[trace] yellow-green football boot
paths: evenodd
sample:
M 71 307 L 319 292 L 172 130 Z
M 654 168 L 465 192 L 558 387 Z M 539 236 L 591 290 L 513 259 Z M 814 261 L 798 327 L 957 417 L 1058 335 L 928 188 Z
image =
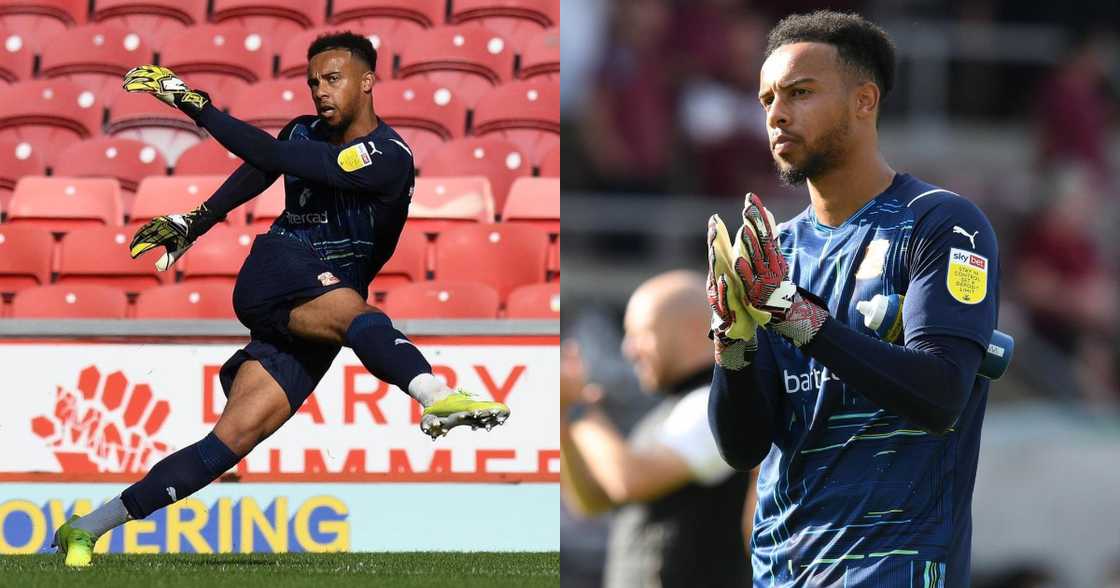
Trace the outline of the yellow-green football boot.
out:
M 452 428 L 463 425 L 470 425 L 473 430 L 483 426 L 488 432 L 494 426 L 502 425 L 509 416 L 510 410 L 504 403 L 476 400 L 472 394 L 461 389 L 441 399 L 424 409 L 421 424 L 422 431 L 435 439 L 446 434 Z
M 78 519 L 78 515 L 74 515 L 56 531 L 52 545 L 65 555 L 65 565 L 71 567 L 85 567 L 91 565 L 92 554 L 96 540 L 88 531 L 73 527 L 72 523 Z

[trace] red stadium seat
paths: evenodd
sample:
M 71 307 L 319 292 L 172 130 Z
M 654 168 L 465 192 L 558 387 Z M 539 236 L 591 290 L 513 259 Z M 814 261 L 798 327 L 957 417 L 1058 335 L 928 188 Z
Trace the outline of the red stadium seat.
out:
M 243 263 L 249 252 L 256 234 L 255 230 L 245 227 L 236 227 L 217 225 L 197 240 L 188 253 L 179 262 L 179 268 L 183 273 L 183 280 L 194 282 L 213 282 L 222 283 L 232 287 Z
M 280 54 L 279 71 L 278 76 L 282 78 L 298 78 L 305 81 L 307 73 L 307 51 L 313 41 L 324 34 L 348 30 L 368 37 L 377 53 L 377 61 L 374 72 L 377 80 L 389 80 L 392 76 L 393 56 L 399 52 L 395 38 L 391 33 L 364 26 L 346 26 L 346 27 L 334 26 L 319 27 L 305 31 L 290 37 L 284 44 Z
M 549 251 L 547 268 L 550 276 L 550 280 L 558 279 L 561 272 L 560 235 L 557 235 L 555 242 L 550 246 Z
M 486 225 L 478 224 L 459 227 L 443 232 L 436 243 L 435 277 L 441 280 L 467 280 L 483 282 L 494 287 L 503 299 L 517 286 L 540 282 L 545 279 L 548 238 L 544 232 L 534 227 L 519 225 L 493 224 Z
M 29 143 L 10 139 L 0 139 L 0 211 L 7 211 L 11 196 L 16 184 L 21 177 L 28 175 L 44 175 L 46 170 L 42 154 Z
M 168 38 L 177 34 L 185 28 L 206 22 L 207 0 L 96 0 L 92 17 L 94 22 L 115 24 L 140 35 L 144 42 L 155 51 L 160 51 Z
M 326 0 L 214 0 L 211 21 L 217 23 L 240 25 L 252 30 L 260 32 L 274 39 L 283 39 L 299 33 L 308 28 L 322 24 L 326 14 Z
M 530 158 L 533 164 L 542 161 L 546 153 L 560 143 L 560 82 L 535 81 L 512 82 L 491 90 L 480 101 L 474 112 L 472 135 L 481 136 L 495 136 L 503 138 L 519 146 Z
M 516 178 L 531 175 L 531 165 L 523 153 L 516 145 L 496 137 L 468 137 L 463 139 L 449 141 L 437 149 L 426 159 L 420 171 L 425 178 L 449 176 L 462 176 L 483 175 L 489 179 L 495 204 L 495 210 L 502 210 L 511 185 Z
M 230 99 L 250 84 L 272 78 L 272 48 L 266 31 L 255 30 L 232 24 L 213 24 L 192 27 L 168 39 L 161 53 L 161 64 L 172 69 L 190 85 L 226 100 Z
M 242 91 L 231 103 L 230 114 L 239 119 L 263 129 L 276 136 L 285 125 L 298 116 L 312 114 L 316 112 L 309 88 L 305 80 L 292 78 L 258 82 Z
M 417 178 L 408 217 L 408 225 L 426 233 L 438 233 L 463 223 L 493 223 L 495 218 L 494 201 L 489 182 L 484 176 L 455 177 Z
M 119 184 L 115 179 L 26 176 L 17 183 L 8 214 L 8 222 L 12 224 L 29 224 L 43 227 L 56 232 L 64 232 L 83 227 L 105 225 L 116 227 L 122 224 L 122 208 Z
M 174 176 L 151 176 L 141 180 L 130 216 L 130 223 L 141 223 L 162 215 L 186 212 L 192 210 L 208 199 L 227 178 L 220 175 L 209 175 L 197 176 L 178 175 Z M 235 225 L 245 225 L 245 207 L 238 207 L 227 215 L 225 223 Z
M 376 113 L 401 134 L 413 152 L 417 167 L 421 166 L 427 155 L 448 140 L 463 137 L 466 125 L 466 107 L 450 88 L 418 78 L 378 83 L 373 90 Z
M 154 175 L 166 175 L 167 162 L 155 148 L 133 139 L 108 137 L 97 137 L 76 143 L 53 156 L 51 168 L 54 175 L 76 177 L 115 177 L 119 182 L 122 190 L 132 193 L 136 191 L 139 183 L 144 177 Z
M 103 111 L 103 104 L 92 90 L 61 80 L 36 80 L 0 87 L 0 138 L 10 138 L 28 142 L 41 153 L 56 152 L 79 140 L 99 134 Z
M 371 30 L 381 31 L 399 38 L 413 35 L 444 22 L 445 0 L 334 0 L 332 7 L 332 12 L 328 20 L 332 25 L 351 27 L 364 31 Z
M 560 170 L 561 148 L 559 142 L 545 154 L 539 165 L 540 176 L 549 177 L 560 177 Z
M 477 26 L 443 26 L 423 31 L 409 37 L 400 52 L 400 65 L 397 78 L 421 77 L 450 88 L 470 107 L 474 107 L 484 93 L 511 77 L 514 53 L 508 42 L 500 36 L 485 28 Z
M 58 274 L 56 282 L 62 284 L 98 284 L 111 285 L 129 292 L 136 292 L 174 280 L 174 271 L 158 272 L 155 268 L 156 261 L 163 252 L 162 248 L 152 251 L 137 259 L 132 259 L 129 254 L 129 247 L 134 231 L 132 227 L 92 227 L 72 231 L 63 237 L 60 245 L 56 268 Z
M 281 176 L 272 185 L 259 195 L 249 204 L 253 220 L 252 225 L 256 230 L 267 230 L 274 220 L 284 213 L 286 202 L 286 195 L 283 176 Z
M 11 293 L 27 288 L 50 283 L 54 241 L 49 231 L 37 227 L 0 225 L 0 292 Z
M 370 286 L 370 295 L 383 294 L 409 283 L 424 281 L 428 267 L 428 242 L 422 231 L 414 229 L 409 222 L 400 238 L 393 255 L 380 270 Z
M 518 47 L 524 47 L 532 37 L 545 28 L 559 25 L 560 11 L 559 0 L 452 0 L 450 22 L 454 24 L 475 23 L 484 25 L 512 42 Z
M 0 3 L 0 25 L 10 30 L 19 31 L 26 39 L 36 54 L 45 46 L 47 39 L 67 28 L 86 23 L 87 0 L 6 0 Z
M 42 51 L 39 68 L 41 77 L 65 79 L 93 90 L 99 95 L 105 104 L 110 106 L 117 97 L 125 93 L 121 87 L 122 76 L 134 66 L 153 62 L 153 50 L 143 42 L 138 34 L 113 24 L 90 24 L 63 31 L 50 39 Z
M 518 77 L 522 79 L 539 79 L 560 81 L 560 40 L 559 27 L 553 27 L 532 35 L 522 50 Z
M 147 289 L 138 296 L 136 303 L 135 319 L 236 319 L 232 303 L 233 286 L 229 284 L 215 283 L 192 283 L 174 284 Z
M 560 319 L 560 282 L 550 282 L 529 285 L 516 288 L 509 295 L 506 307 L 506 318 L 513 319 Z
M 560 178 L 525 177 L 518 179 L 514 182 L 502 213 L 502 221 L 533 224 L 555 235 L 559 235 L 561 223 Z
M 127 299 L 125 293 L 118 288 L 96 284 L 55 284 L 23 290 L 14 297 L 12 307 L 12 318 L 49 318 L 124 319 L 127 311 Z
M 175 175 L 230 175 L 243 161 L 215 140 L 207 140 L 196 144 L 183 152 L 177 161 L 174 170 Z
M 15 83 L 22 80 L 30 79 L 32 75 L 34 59 L 34 53 L 25 35 L 18 31 L 0 27 L 0 82 L 7 84 Z
M 203 131 L 188 117 L 176 109 L 172 109 L 142 93 L 124 93 L 116 99 L 110 111 L 107 133 L 112 136 L 135 139 L 156 147 L 171 166 L 175 165 L 180 154 L 201 141 Z
M 388 292 L 383 308 L 388 316 L 394 319 L 491 319 L 497 318 L 499 307 L 499 295 L 495 289 L 482 283 L 459 281 L 437 280 L 404 285 Z

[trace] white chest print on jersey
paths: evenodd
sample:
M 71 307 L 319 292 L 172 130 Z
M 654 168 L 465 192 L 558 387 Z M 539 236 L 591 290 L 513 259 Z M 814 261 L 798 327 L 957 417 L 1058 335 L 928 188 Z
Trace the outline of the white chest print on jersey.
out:
M 974 250 L 976 247 L 975 242 L 975 238 L 979 232 L 978 230 L 972 233 L 970 233 L 958 226 L 954 225 L 953 230 L 953 234 L 961 234 L 969 239 L 972 247 Z
M 884 270 L 886 255 L 889 249 L 890 241 L 886 239 L 877 239 L 870 242 L 866 249 L 862 260 L 856 272 L 855 277 L 858 280 L 862 280 L 874 278 L 881 276 Z
M 299 206 L 304 207 L 309 199 L 312 195 L 312 191 L 308 188 L 304 188 L 301 192 L 299 198 Z

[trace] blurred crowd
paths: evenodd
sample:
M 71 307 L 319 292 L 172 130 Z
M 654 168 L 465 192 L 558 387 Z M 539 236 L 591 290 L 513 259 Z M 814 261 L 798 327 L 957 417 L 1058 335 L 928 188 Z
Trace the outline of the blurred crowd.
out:
M 1060 43 L 1056 54 L 1040 63 L 952 59 L 948 122 L 959 127 L 997 124 L 1014 130 L 1016 142 L 1028 146 L 1022 160 L 997 168 L 980 161 L 966 170 L 956 161 L 895 162 L 897 168 L 961 193 L 978 203 L 990 218 L 1001 241 L 1003 293 L 1001 324 L 1028 344 L 1022 349 L 1029 357 L 1055 359 L 1057 367 L 1028 377 L 1036 394 L 1080 401 L 1095 409 L 1120 412 L 1120 293 L 1118 289 L 1120 241 L 1120 126 L 1120 4 L 1094 2 L 1091 8 L 1031 3 L 961 2 L 829 2 L 830 9 L 855 10 L 883 23 L 921 18 L 982 27 L 1044 26 L 1055 30 Z M 758 76 L 767 31 L 783 14 L 814 9 L 818 3 L 727 0 L 565 0 L 563 107 L 564 117 L 564 191 L 645 194 L 653 198 L 689 194 L 739 198 L 747 189 L 774 198 L 808 202 L 805 193 L 778 184 L 768 148 L 763 113 L 757 102 Z M 901 88 L 886 100 L 880 129 L 905 128 L 914 98 Z M 908 69 L 905 51 L 900 51 L 899 74 L 905 79 Z

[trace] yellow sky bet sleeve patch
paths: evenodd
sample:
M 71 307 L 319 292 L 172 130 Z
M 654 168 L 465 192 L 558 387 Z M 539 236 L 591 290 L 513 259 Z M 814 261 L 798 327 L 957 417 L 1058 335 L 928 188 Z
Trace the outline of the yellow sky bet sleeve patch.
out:
M 367 166 L 372 163 L 369 153 L 364 143 L 358 143 L 341 151 L 338 156 L 337 161 L 340 168 L 347 172 L 352 172 Z
M 987 292 L 988 259 L 976 253 L 961 249 L 951 248 L 949 256 L 947 279 L 947 288 L 952 297 L 958 301 L 967 304 L 976 304 L 981 302 L 985 299 Z

